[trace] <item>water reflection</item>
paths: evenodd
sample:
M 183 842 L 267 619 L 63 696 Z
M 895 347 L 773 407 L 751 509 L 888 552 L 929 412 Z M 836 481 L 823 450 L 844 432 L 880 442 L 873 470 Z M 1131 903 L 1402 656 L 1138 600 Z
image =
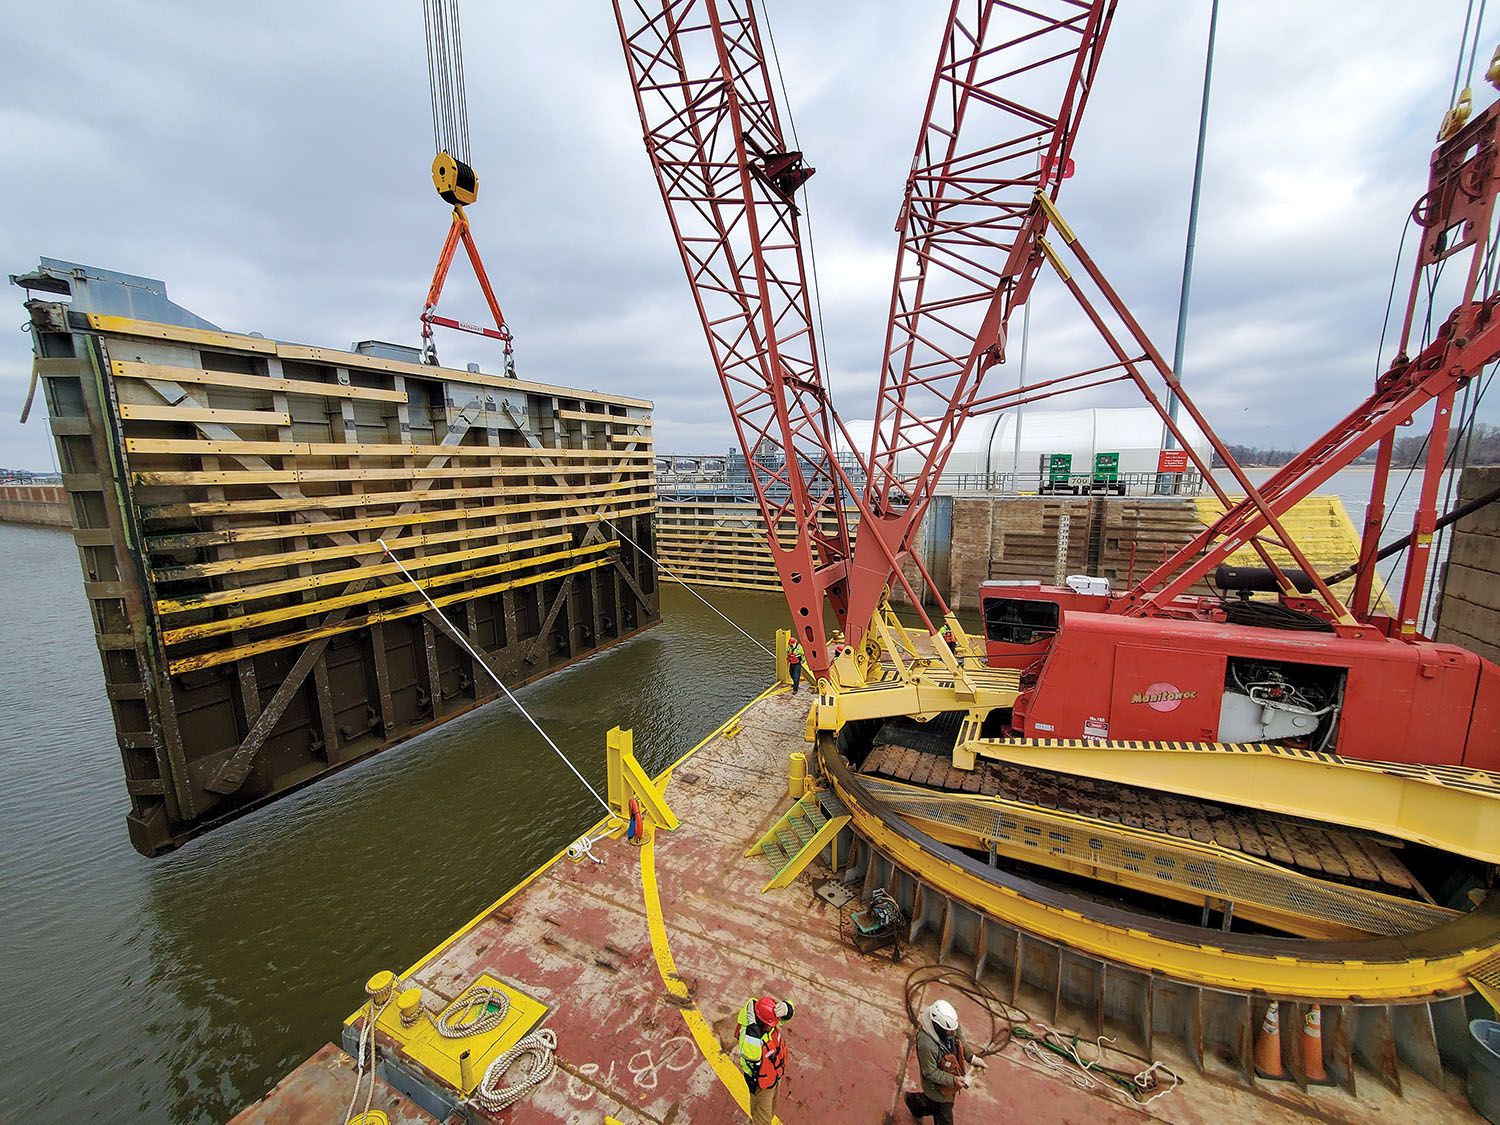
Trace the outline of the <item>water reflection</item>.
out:
M 27 1003 L 0 1007 L 0 1040 L 7 1044 L 7 1066 L 0 1069 L 0 1119 L 67 1122 L 106 1111 L 111 1120 L 221 1121 L 330 1039 L 360 997 L 360 983 L 379 967 L 405 967 L 594 822 L 598 805 L 519 717 L 502 704 L 488 707 L 237 821 L 158 861 L 142 859 L 129 847 L 123 823 L 127 802 L 71 536 L 62 532 L 0 525 L 7 630 L 0 637 L 7 684 L 0 696 L 0 839 L 0 944 L 12 961 L 9 983 Z M 651 772 L 668 764 L 767 684 L 770 673 L 765 655 L 684 591 L 667 586 L 661 627 L 522 690 L 521 699 L 596 787 L 604 791 L 603 737 L 611 725 L 634 726 L 636 753 Z M 786 613 L 777 596 L 708 591 L 715 603 L 767 643 Z

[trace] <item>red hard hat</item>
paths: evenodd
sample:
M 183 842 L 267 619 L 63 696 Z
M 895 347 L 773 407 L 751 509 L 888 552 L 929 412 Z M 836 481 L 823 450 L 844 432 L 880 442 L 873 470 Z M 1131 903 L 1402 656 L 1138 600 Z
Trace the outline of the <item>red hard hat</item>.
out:
M 762 996 L 754 1002 L 754 1013 L 757 1021 L 765 1026 L 774 1027 L 780 1022 L 777 1013 L 777 1005 L 773 996 Z

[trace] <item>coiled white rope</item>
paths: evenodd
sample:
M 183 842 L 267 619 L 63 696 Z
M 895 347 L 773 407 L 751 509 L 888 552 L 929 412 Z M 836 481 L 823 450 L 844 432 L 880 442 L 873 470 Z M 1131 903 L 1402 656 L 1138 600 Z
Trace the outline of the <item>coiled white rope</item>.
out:
M 438 1016 L 434 1017 L 427 1013 L 438 1033 L 447 1038 L 461 1038 L 485 1033 L 499 1026 L 509 1012 L 511 1001 L 503 990 L 489 986 L 471 985 L 457 1000 Z
M 554 1054 L 557 1043 L 555 1032 L 548 1027 L 526 1035 L 511 1048 L 497 1057 L 489 1065 L 470 1099 L 489 1112 L 499 1112 L 544 1084 L 551 1076 L 555 1067 Z M 518 1061 L 522 1066 L 521 1077 L 516 1081 L 502 1085 L 509 1071 Z

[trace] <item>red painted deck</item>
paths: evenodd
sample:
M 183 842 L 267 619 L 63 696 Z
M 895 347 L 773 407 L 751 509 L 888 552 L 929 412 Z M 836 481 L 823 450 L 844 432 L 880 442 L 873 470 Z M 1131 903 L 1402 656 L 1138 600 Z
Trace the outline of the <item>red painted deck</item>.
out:
M 904 1010 L 904 982 L 913 967 L 936 960 L 936 941 L 925 937 L 896 964 L 886 955 L 859 956 L 840 936 L 840 912 L 814 895 L 813 887 L 829 873 L 818 864 L 784 891 L 760 894 L 768 875 L 763 860 L 742 855 L 785 809 L 788 753 L 807 748 L 802 739 L 808 697 L 781 695 L 761 700 L 743 715 L 737 736 L 713 738 L 676 768 L 665 795 L 683 826 L 655 837 L 655 865 L 670 952 L 704 1019 L 727 1044 L 735 1013 L 751 993 L 771 992 L 795 1002 L 798 1016 L 786 1029 L 792 1056 L 781 1093 L 780 1116 L 785 1121 L 909 1122 L 901 1092 L 915 1087 L 914 1033 Z M 654 955 L 643 893 L 641 852 L 622 840 L 595 846 L 605 865 L 559 859 L 408 975 L 431 992 L 450 999 L 486 970 L 551 1005 L 545 1024 L 558 1034 L 557 1071 L 546 1086 L 496 1119 L 520 1122 L 600 1122 L 713 1123 L 745 1117 L 690 1033 L 692 1015 L 673 1002 Z M 1402 1100 L 1362 1083 L 1359 1101 L 1333 1089 L 1304 1094 L 1291 1084 L 1247 1088 L 1224 1067 L 1201 1073 L 1184 1059 L 1164 1059 L 1185 1077 L 1184 1085 L 1142 1109 L 1109 1087 L 1089 1091 L 1029 1060 L 1016 1042 L 992 1059 L 973 1090 L 959 1096 L 957 1120 L 975 1122 L 1022 1120 L 1099 1124 L 1153 1119 L 1178 1122 L 1341 1120 L 1478 1120 L 1461 1098 L 1414 1080 Z M 236 1121 L 341 1120 L 354 1081 L 352 1065 L 334 1066 L 326 1047 Z M 955 997 L 963 1022 L 979 1040 L 988 1032 L 988 1019 Z

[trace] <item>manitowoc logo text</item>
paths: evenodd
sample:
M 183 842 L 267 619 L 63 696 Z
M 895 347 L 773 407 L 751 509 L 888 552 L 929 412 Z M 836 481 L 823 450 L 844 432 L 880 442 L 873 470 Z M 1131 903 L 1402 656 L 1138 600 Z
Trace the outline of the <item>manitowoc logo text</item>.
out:
M 1153 688 L 1143 692 L 1136 692 L 1131 696 L 1130 703 L 1135 704 L 1141 703 L 1154 704 L 1169 702 L 1177 702 L 1194 699 L 1199 693 L 1195 690 L 1191 691 L 1167 690 L 1155 690 L 1155 684 Z

